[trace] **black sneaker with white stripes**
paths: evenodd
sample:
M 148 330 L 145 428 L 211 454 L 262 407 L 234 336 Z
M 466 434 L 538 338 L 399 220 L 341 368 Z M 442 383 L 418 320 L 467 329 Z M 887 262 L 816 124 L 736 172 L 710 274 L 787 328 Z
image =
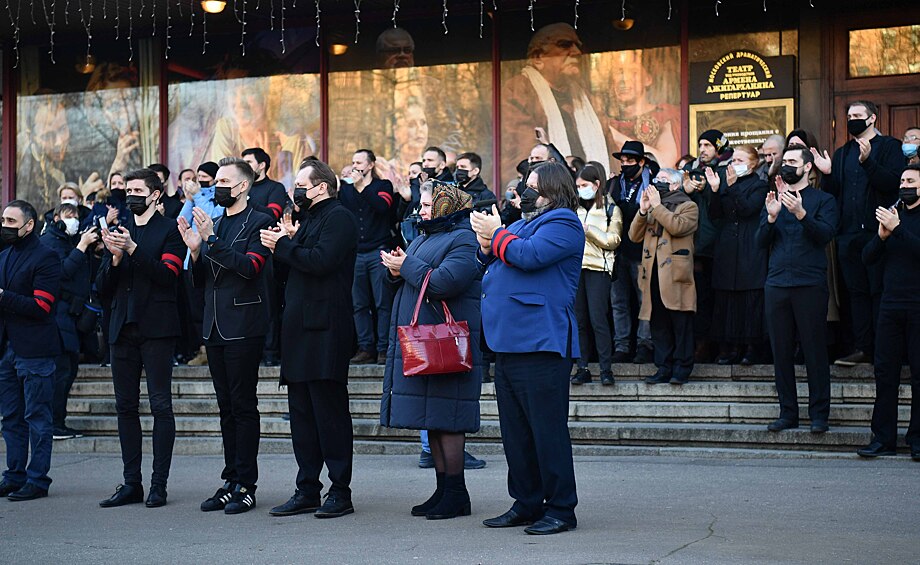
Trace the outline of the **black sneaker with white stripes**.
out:
M 213 496 L 202 502 L 200 507 L 203 512 L 210 512 L 224 509 L 227 504 L 231 501 L 234 485 L 227 481 Z
M 224 509 L 225 514 L 237 514 L 246 512 L 256 506 L 256 500 L 254 494 L 256 489 L 249 489 L 241 485 L 237 485 L 233 491 L 231 500 Z

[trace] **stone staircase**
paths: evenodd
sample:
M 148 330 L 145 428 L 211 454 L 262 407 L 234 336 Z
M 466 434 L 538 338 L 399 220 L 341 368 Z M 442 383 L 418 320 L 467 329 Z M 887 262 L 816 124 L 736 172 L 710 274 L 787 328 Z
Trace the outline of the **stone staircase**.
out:
M 571 387 L 569 427 L 577 454 L 590 455 L 635 453 L 648 454 L 688 451 L 697 455 L 730 453 L 806 457 L 848 454 L 868 442 L 874 389 L 871 366 L 832 369 L 831 432 L 816 436 L 808 431 L 807 394 L 803 367 L 798 367 L 802 428 L 778 434 L 766 432 L 766 424 L 775 418 L 778 410 L 771 366 L 737 366 L 697 365 L 690 383 L 681 387 L 666 385 L 647 385 L 641 380 L 654 373 L 653 365 L 615 365 L 616 386 L 603 386 L 598 383 Z M 68 404 L 68 425 L 85 433 L 85 438 L 55 442 L 56 452 L 118 452 L 116 411 L 110 369 L 82 365 Z M 172 387 L 177 429 L 177 453 L 221 454 L 217 407 L 207 367 L 179 367 L 175 369 Z M 383 368 L 376 366 L 352 366 L 349 387 L 357 452 L 368 453 L 418 453 L 417 435 L 414 431 L 389 429 L 379 426 L 379 407 Z M 261 368 L 259 390 L 263 452 L 290 453 L 289 423 L 281 417 L 287 410 L 286 390 L 278 386 L 278 368 Z M 500 432 L 493 384 L 482 385 L 482 429 L 469 440 L 479 454 L 501 453 Z M 899 425 L 906 428 L 911 394 L 908 384 L 901 384 Z M 142 426 L 146 433 L 153 427 L 148 404 L 142 400 Z

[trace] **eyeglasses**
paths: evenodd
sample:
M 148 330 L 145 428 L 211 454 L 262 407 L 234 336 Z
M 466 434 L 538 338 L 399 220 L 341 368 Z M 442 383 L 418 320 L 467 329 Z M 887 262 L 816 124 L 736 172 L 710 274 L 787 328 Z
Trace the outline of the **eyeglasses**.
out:
M 403 46 L 399 47 L 391 47 L 385 48 L 380 50 L 380 53 L 386 55 L 390 56 L 399 54 L 408 55 L 413 54 L 414 48 L 410 46 Z
M 561 49 L 569 49 L 574 46 L 581 50 L 582 44 L 580 41 L 568 39 L 558 39 L 554 44 Z
M 914 135 L 905 135 L 902 140 L 904 142 L 913 142 L 920 141 L 920 136 Z

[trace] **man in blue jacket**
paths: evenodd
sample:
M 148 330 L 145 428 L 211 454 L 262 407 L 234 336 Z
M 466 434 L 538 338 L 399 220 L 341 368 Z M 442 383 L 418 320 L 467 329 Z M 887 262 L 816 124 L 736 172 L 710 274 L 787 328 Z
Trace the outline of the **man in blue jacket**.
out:
M 526 526 L 525 532 L 534 535 L 557 534 L 577 527 L 574 510 L 577 500 L 571 442 L 567 426 L 570 373 L 573 359 L 580 356 L 574 305 L 584 249 L 584 230 L 576 213 L 577 195 L 571 174 L 563 163 L 541 164 L 529 174 L 521 201 L 523 219 L 503 229 L 496 206 L 490 215 L 474 211 L 470 221 L 480 243 L 478 255 L 483 273 L 482 292 L 482 327 L 488 347 L 496 353 L 495 383 L 503 444 L 508 464 L 509 495 L 516 500 L 511 509 L 501 516 L 483 521 L 484 525 L 496 528 Z
M 3 212 L 0 236 L 7 247 L 0 255 L 0 347 L 3 353 L 0 363 L 0 413 L 2 417 L 2 433 L 6 446 L 7 468 L 0 483 L 0 496 L 6 496 L 12 501 L 31 500 L 47 496 L 51 480 L 48 476 L 52 447 L 52 408 L 54 359 L 61 351 L 58 331 L 54 319 L 54 308 L 60 282 L 60 261 L 55 253 L 41 244 L 35 230 L 38 219 L 36 211 L 28 202 L 16 200 L 9 203 Z M 29 462 L 30 447 L 32 456 Z

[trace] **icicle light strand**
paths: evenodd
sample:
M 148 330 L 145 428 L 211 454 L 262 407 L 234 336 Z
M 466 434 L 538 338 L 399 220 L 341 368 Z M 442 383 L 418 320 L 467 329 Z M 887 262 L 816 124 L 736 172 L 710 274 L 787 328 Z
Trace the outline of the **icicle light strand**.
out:
M 574 19 L 574 27 L 577 31 L 578 28 L 579 8 L 579 1 L 581 0 L 575 0 Z
M 360 29 L 360 6 L 361 0 L 354 0 L 355 8 L 355 39 L 354 43 L 357 44 L 359 39 Z
M 394 0 L 394 8 L 392 16 L 392 23 L 394 28 L 398 27 L 397 26 L 397 15 L 399 10 L 400 4 L 400 0 Z
M 444 34 L 447 35 L 448 33 L 447 19 L 448 13 L 448 8 L 447 4 L 448 0 L 443 0 L 442 24 L 444 30 Z
M 528 9 L 530 17 L 530 28 L 532 32 L 535 31 L 534 26 L 534 8 L 535 0 L 530 0 Z
M 320 48 L 320 33 L 321 27 L 320 16 L 321 12 L 320 5 L 320 0 L 315 0 L 316 20 L 316 34 L 315 45 Z

